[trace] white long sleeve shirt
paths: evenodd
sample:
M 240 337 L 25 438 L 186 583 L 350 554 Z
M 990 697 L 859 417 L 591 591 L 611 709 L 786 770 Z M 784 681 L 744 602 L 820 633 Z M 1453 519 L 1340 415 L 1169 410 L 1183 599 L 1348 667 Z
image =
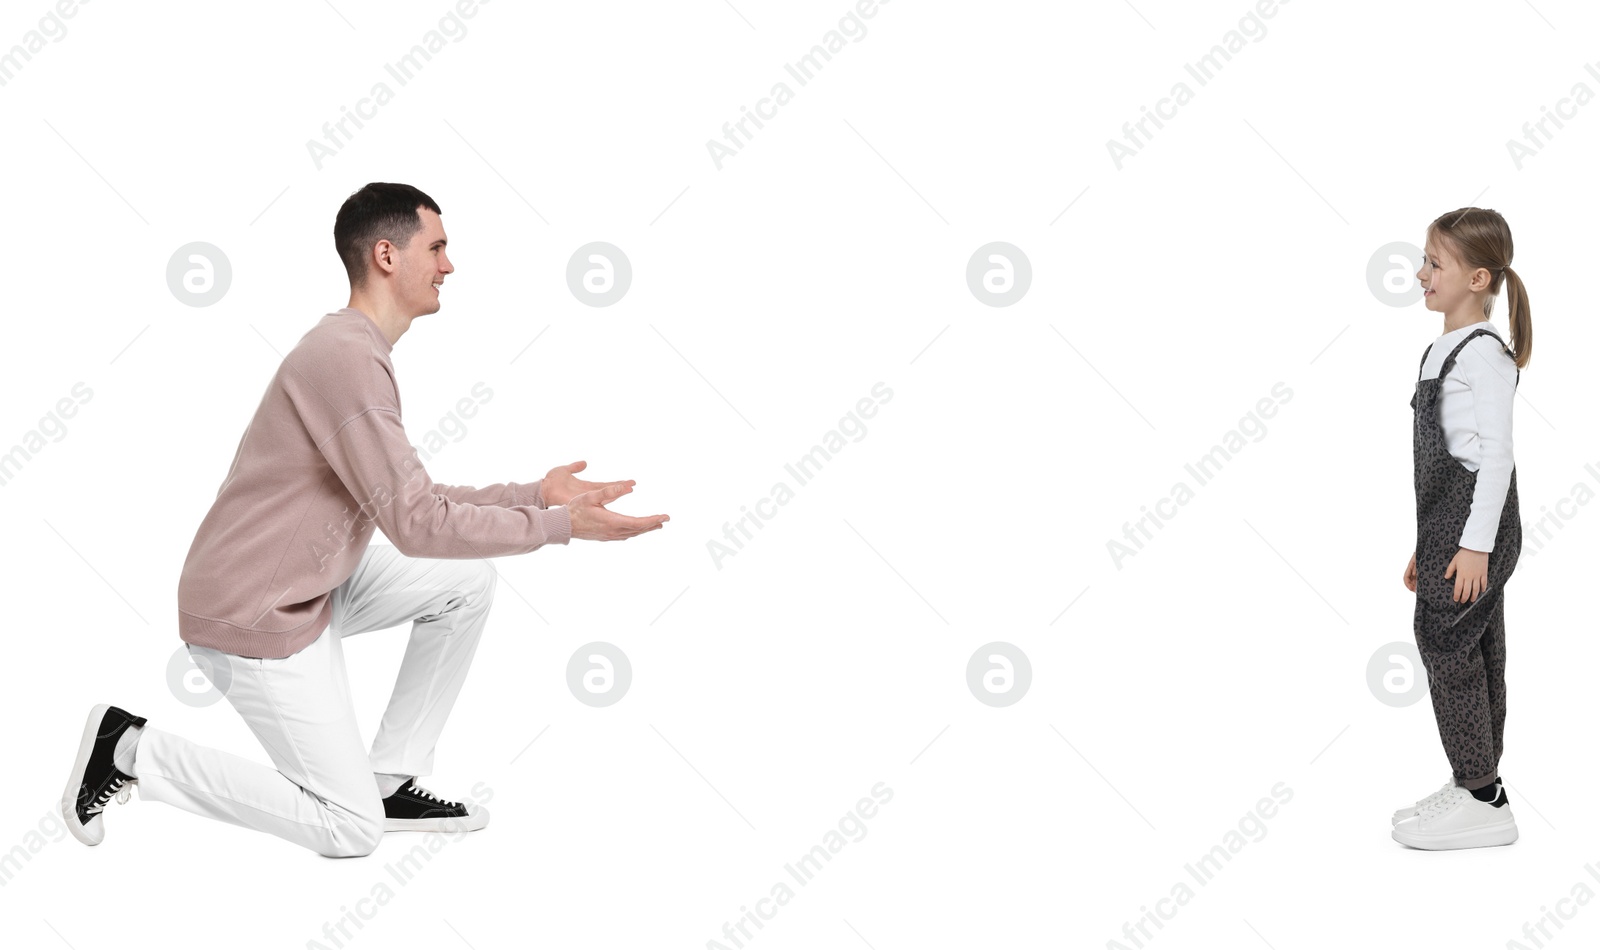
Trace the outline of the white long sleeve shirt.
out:
M 1467 470 L 1478 472 L 1471 509 L 1458 545 L 1469 550 L 1492 552 L 1514 466 L 1512 434 L 1513 409 L 1517 369 L 1513 359 L 1500 348 L 1505 335 L 1489 321 L 1480 321 L 1444 334 L 1435 341 L 1422 366 L 1420 379 L 1437 378 L 1447 356 L 1463 339 L 1479 329 L 1489 329 L 1494 335 L 1479 336 L 1464 348 L 1441 385 L 1440 422 L 1449 451 Z

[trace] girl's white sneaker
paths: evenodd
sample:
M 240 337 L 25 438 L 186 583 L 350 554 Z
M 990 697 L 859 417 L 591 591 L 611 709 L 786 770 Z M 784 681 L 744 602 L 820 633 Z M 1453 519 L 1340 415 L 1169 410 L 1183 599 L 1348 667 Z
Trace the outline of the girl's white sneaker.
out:
M 1444 850 L 1509 845 L 1518 839 L 1518 831 L 1503 787 L 1496 783 L 1496 798 L 1493 803 L 1479 801 L 1466 788 L 1454 786 L 1421 805 L 1416 814 L 1400 820 L 1393 828 L 1392 837 L 1400 843 L 1423 850 Z

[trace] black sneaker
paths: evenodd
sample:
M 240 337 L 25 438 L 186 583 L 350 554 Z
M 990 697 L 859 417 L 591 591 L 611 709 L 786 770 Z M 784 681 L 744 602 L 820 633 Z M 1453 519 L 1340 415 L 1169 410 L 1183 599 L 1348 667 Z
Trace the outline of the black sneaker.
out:
M 147 720 L 106 704 L 98 704 L 91 710 L 83 732 L 78 753 L 60 803 L 63 817 L 69 830 L 79 841 L 92 846 L 101 843 L 104 833 L 101 813 L 114 794 L 119 803 L 127 803 L 137 779 L 115 768 L 113 754 L 119 739 L 129 727 L 143 727 Z
M 488 812 L 479 805 L 443 800 L 430 791 L 417 785 L 413 776 L 405 782 L 394 794 L 383 800 L 385 815 L 384 831 L 443 831 L 456 832 L 477 830 L 487 825 L 489 818 Z

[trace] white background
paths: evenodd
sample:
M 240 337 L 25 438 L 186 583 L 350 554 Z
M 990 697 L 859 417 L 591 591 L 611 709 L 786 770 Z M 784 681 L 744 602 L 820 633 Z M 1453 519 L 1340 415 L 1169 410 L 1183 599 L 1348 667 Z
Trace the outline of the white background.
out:
M 323 925 L 346 920 L 345 946 L 704 947 L 782 879 L 796 891 L 746 947 L 1102 947 L 1182 879 L 1196 890 L 1147 947 L 1503 946 L 1582 882 L 1600 892 L 1588 696 L 1596 654 L 1585 593 L 1599 515 L 1583 507 L 1519 569 L 1507 597 L 1510 711 L 1503 764 L 1522 838 L 1511 848 L 1424 854 L 1389 839 L 1389 812 L 1434 790 L 1449 772 L 1427 700 L 1394 709 L 1368 691 L 1367 662 L 1386 643 L 1410 641 L 1413 597 L 1399 581 L 1414 540 L 1409 401 L 1420 357 L 1443 326 L 1421 303 L 1391 308 L 1368 288 L 1368 258 L 1448 211 L 1475 203 L 1506 215 L 1533 306 L 1536 346 L 1518 392 L 1515 445 L 1524 524 L 1600 478 L 1586 386 L 1598 349 L 1590 308 L 1599 105 L 1584 105 L 1519 171 L 1505 145 L 1590 75 L 1596 12 L 1582 3 L 1289 3 L 1205 86 L 1185 71 L 1252 11 L 1247 2 L 889 3 L 803 88 L 785 72 L 853 8 L 846 0 L 480 5 L 461 34 L 402 88 L 385 71 L 454 8 L 444 0 L 136 4 L 96 0 L 0 88 L 6 188 L 0 252 L 7 295 L 0 448 L 19 444 L 79 381 L 93 390 L 74 418 L 2 487 L 8 615 L 0 850 L 44 841 L 0 887 L 6 945 L 332 947 Z M 490 827 L 446 844 L 408 885 L 385 873 L 420 837 L 391 835 L 369 858 L 328 860 L 268 836 L 138 800 L 108 809 L 106 843 L 90 851 L 49 824 L 88 707 L 110 701 L 186 737 L 268 761 L 230 706 L 185 706 L 167 688 L 181 563 L 268 379 L 303 333 L 349 297 L 330 231 L 343 198 L 370 180 L 413 183 L 439 201 L 457 273 L 392 353 L 415 444 L 480 380 L 494 395 L 426 468 L 441 483 L 535 481 L 554 465 L 585 458 L 590 478 L 638 480 L 618 511 L 672 516 L 667 528 L 621 544 L 574 543 L 497 561 L 497 610 L 425 784 L 452 798 L 490 787 Z M 1293 397 L 1140 553 L 1116 566 L 1106 548 L 1281 381 Z M 706 548 L 881 381 L 893 399 L 720 570 Z M 568 657 L 594 639 L 617 644 L 633 663 L 632 690 L 607 709 L 581 705 L 563 683 Z M 633 286 L 613 307 L 586 307 L 564 283 L 567 258 L 588 241 L 610 241 L 632 260 Z M 966 287 L 967 258 L 989 241 L 1012 242 L 1032 260 L 1033 286 L 1015 306 L 987 307 Z M 982 705 L 966 687 L 967 660 L 989 641 L 1015 643 L 1032 661 L 1032 688 L 1009 708 Z M 166 285 L 168 257 L 192 240 L 216 244 L 232 262 L 232 288 L 213 307 L 186 307 Z M 346 644 L 365 736 L 371 738 L 404 643 L 405 627 Z M 784 873 L 880 781 L 894 796 L 806 887 Z M 1294 796 L 1207 886 L 1184 873 L 1281 781 Z M 795 96 L 719 171 L 705 145 L 781 80 Z M 1195 95 L 1119 172 L 1105 146 L 1182 80 Z M 305 145 L 383 80 L 395 97 L 318 170 Z M 51 5 L 9 0 L 0 14 L 0 50 L 25 40 Z M 1600 912 L 1568 901 L 1555 946 L 1592 944 Z

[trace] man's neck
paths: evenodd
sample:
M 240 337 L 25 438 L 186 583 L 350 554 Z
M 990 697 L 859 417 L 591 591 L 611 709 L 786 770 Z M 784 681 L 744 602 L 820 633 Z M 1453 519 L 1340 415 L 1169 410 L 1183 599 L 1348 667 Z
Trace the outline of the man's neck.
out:
M 352 295 L 347 307 L 361 313 L 373 322 L 388 341 L 392 347 L 409 328 L 412 318 L 379 304 L 360 295 Z

